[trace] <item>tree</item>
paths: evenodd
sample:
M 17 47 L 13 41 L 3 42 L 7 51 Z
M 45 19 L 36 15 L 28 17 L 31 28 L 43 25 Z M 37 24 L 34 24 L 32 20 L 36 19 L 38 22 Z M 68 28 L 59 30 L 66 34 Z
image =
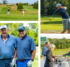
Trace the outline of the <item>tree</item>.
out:
M 23 5 L 21 1 L 17 6 L 18 11 L 19 10 L 22 10 L 23 9 Z
M 38 1 L 33 4 L 33 8 L 38 9 Z
M 47 7 L 48 5 L 47 0 L 41 0 L 41 12 L 43 15 L 47 14 Z
M 52 15 L 53 13 L 57 8 L 56 7 L 57 2 L 58 3 L 62 4 L 62 6 L 66 6 L 65 2 L 66 4 L 66 0 L 41 0 L 41 14 L 44 15 Z M 57 12 L 56 15 L 58 14 Z
M 38 46 L 38 23 L 29 23 L 29 27 L 31 28 L 28 33 L 28 35 L 30 35 L 34 40 L 36 45 Z
M 70 0 L 66 0 L 67 10 L 69 16 L 70 14 Z
M 3 0 L 3 4 L 6 4 L 7 2 L 7 0 Z

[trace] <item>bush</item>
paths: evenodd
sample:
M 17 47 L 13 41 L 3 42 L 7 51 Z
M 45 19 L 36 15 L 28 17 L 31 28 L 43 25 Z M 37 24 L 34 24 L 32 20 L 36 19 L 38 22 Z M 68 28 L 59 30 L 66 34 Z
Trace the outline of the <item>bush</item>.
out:
M 17 6 L 18 11 L 19 10 L 22 10 L 23 8 L 23 4 L 20 2 Z

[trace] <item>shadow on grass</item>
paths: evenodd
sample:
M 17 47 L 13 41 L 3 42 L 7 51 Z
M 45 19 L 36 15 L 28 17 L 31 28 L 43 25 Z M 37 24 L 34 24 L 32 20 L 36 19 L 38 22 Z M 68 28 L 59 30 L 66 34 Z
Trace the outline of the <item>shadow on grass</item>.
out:
M 62 24 L 62 21 L 50 21 L 50 20 L 47 22 L 41 22 L 41 24 Z

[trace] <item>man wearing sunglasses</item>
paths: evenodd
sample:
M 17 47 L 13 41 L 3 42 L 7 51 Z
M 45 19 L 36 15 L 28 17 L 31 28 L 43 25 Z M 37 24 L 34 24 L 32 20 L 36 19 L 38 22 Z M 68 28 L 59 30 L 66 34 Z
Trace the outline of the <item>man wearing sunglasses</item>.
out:
M 36 52 L 36 49 L 34 41 L 31 37 L 26 35 L 26 31 L 24 26 L 21 26 L 18 28 L 19 36 L 16 40 L 17 44 L 16 42 L 17 46 L 17 63 L 16 61 L 17 67 L 32 67 L 32 64 L 34 60 Z
M 8 34 L 8 30 L 6 25 L 2 25 L 1 28 L 0 28 L 1 30 L 0 31 L 1 31 L 1 35 L 0 35 L 0 67 L 11 67 L 10 64 L 11 63 L 11 65 L 13 65 L 13 67 L 16 67 L 14 66 L 16 61 L 16 40 L 14 36 Z M 11 61 L 13 62 L 11 63 Z M 15 48 L 15 51 L 14 48 Z M 13 60 L 12 60 L 13 59 Z M 13 64 L 14 63 L 14 64 Z

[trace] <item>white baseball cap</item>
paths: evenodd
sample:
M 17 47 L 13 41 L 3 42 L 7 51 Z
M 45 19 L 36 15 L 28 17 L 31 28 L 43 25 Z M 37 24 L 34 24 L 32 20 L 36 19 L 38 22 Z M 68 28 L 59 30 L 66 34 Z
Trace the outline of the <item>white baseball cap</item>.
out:
M 59 3 L 57 3 L 56 6 L 57 7 L 61 6 L 61 4 Z
M 2 25 L 0 28 L 1 29 L 5 28 L 6 30 L 7 28 L 7 26 L 6 25 Z

